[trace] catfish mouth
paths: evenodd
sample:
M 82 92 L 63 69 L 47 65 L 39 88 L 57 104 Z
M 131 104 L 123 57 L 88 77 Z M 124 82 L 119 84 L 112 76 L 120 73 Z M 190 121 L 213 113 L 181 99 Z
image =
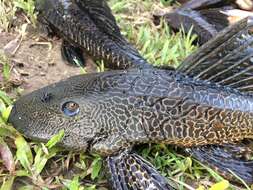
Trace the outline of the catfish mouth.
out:
M 8 119 L 8 123 L 12 124 L 13 127 L 19 132 L 29 139 L 34 139 L 32 140 L 43 142 L 47 142 L 50 138 L 50 136 L 45 134 L 41 134 L 40 136 L 36 135 L 39 132 L 38 131 L 33 129 L 37 128 L 34 125 L 33 119 L 29 117 L 29 114 L 24 114 L 27 112 L 22 112 L 22 106 L 19 106 L 19 100 L 16 102 L 15 102 L 13 106 L 10 114 Z
M 20 132 L 23 133 L 24 131 L 25 126 L 27 126 L 27 124 L 25 120 L 23 119 L 24 117 L 24 115 L 19 113 L 17 110 L 17 107 L 15 102 L 12 108 L 11 112 L 8 119 L 8 123 L 11 123 L 15 129 L 16 129 Z

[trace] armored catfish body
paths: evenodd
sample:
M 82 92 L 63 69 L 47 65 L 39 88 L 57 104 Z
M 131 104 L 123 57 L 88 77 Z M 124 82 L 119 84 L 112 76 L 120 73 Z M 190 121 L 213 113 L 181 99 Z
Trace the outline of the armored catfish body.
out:
M 249 95 L 243 95 L 238 91 L 201 81 L 194 80 L 175 71 L 168 71 L 153 69 L 133 69 L 126 71 L 114 71 L 96 74 L 80 75 L 41 89 L 21 98 L 15 104 L 10 119 L 14 126 L 28 137 L 46 140 L 61 129 L 65 129 L 65 136 L 62 142 L 64 146 L 80 148 L 84 150 L 89 149 L 103 155 L 109 155 L 130 147 L 134 144 L 150 142 L 161 142 L 185 146 L 228 143 L 245 138 L 251 138 L 253 133 L 252 119 L 253 107 L 253 98 Z M 75 105 L 73 110 L 67 105 L 71 103 Z
M 150 142 L 160 142 L 188 147 L 207 144 L 221 144 L 236 141 L 245 138 L 252 138 L 252 75 L 253 37 L 247 33 L 251 24 L 246 19 L 226 29 L 192 55 L 185 60 L 177 70 L 161 70 L 150 67 L 140 67 L 123 71 L 112 71 L 104 73 L 84 75 L 77 76 L 41 89 L 23 97 L 16 101 L 9 120 L 16 128 L 30 138 L 45 141 L 62 129 L 66 131 L 62 142 L 63 146 L 96 152 L 107 157 L 107 162 L 111 176 L 111 188 L 116 189 L 173 189 L 169 183 L 148 163 L 137 155 L 129 152 L 134 144 Z M 253 163 L 243 162 L 244 166 L 250 166 L 246 176 L 248 181 L 252 181 L 252 167 Z M 202 152 L 195 148 L 199 157 L 203 158 Z M 218 158 L 211 151 L 210 158 Z M 211 147 L 215 154 L 218 149 Z M 211 150 L 207 147 L 200 150 Z

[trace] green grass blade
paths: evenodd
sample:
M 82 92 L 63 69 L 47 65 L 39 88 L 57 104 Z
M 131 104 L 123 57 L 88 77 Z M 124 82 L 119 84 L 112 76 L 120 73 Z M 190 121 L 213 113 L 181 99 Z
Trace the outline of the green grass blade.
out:
M 17 148 L 16 154 L 17 158 L 20 162 L 23 167 L 28 171 L 31 171 L 31 166 L 33 162 L 33 156 L 29 145 L 22 136 L 17 136 L 15 140 L 15 144 Z
M 16 177 L 12 176 L 10 178 L 4 181 L 0 189 L 1 190 L 12 190 L 12 186 L 15 178 Z
M 64 136 L 64 130 L 62 130 L 64 129 L 60 130 L 58 134 L 54 135 L 47 143 L 46 146 L 49 150 L 50 149 L 55 146 L 58 142 L 60 142 Z

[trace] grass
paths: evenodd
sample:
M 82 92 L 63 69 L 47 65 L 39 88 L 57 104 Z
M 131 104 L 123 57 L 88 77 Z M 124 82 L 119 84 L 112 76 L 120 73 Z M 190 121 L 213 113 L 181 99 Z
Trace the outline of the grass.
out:
M 151 63 L 157 66 L 163 66 L 168 65 L 178 66 L 181 61 L 188 55 L 197 48 L 192 44 L 196 37 L 189 34 L 185 35 L 184 30 L 177 33 L 173 33 L 167 25 L 163 22 L 158 26 L 154 26 L 151 18 L 153 10 L 152 11 L 153 4 L 157 4 L 156 9 L 163 9 L 163 4 L 159 1 L 144 1 L 146 2 L 130 0 L 128 1 L 120 0 L 111 0 L 111 6 L 115 13 L 118 22 L 121 28 L 122 33 L 138 48 L 143 56 Z
M 13 7 L 11 2 L 9 1 L 3 1 L 1 0 L 0 3 L 0 26 L 3 30 L 8 31 L 10 24 L 12 21 L 15 15 L 16 10 L 15 7 Z
M 44 190 L 52 189 L 89 190 L 98 189 L 104 186 L 105 175 L 102 169 L 102 159 L 96 155 L 89 155 L 82 153 L 69 152 L 54 146 L 62 137 L 65 131 L 62 131 L 51 139 L 48 143 L 27 142 L 16 130 L 6 124 L 7 119 L 11 108 L 12 102 L 8 94 L 4 93 L 3 88 L 0 91 L 0 111 L 3 115 L 0 119 L 0 154 L 7 157 L 6 161 L 0 161 L 0 182 L 2 183 L 0 190 L 7 190 L 12 189 L 13 184 L 19 183 L 19 190 L 39 189 L 39 187 Z M 140 51 L 143 56 L 151 63 L 157 66 L 162 66 L 171 65 L 176 67 L 183 59 L 198 48 L 192 44 L 196 36 L 186 35 L 183 30 L 174 34 L 167 25 L 163 22 L 158 26 L 152 25 L 151 15 L 154 9 L 163 9 L 175 2 L 174 1 L 158 0 L 110 0 L 109 2 L 123 33 Z M 156 168 L 165 176 L 179 182 L 179 189 L 193 188 L 191 186 L 197 187 L 201 190 L 210 187 L 216 182 L 221 182 L 212 187 L 212 190 L 220 190 L 227 185 L 218 174 L 188 157 L 180 156 L 174 147 L 160 144 L 156 145 L 138 147 L 138 152 L 145 158 L 155 165 Z M 5 31 L 9 31 L 12 22 L 18 9 L 22 9 L 27 15 L 27 22 L 35 23 L 36 16 L 34 13 L 34 1 L 30 0 L 14 0 L 11 2 L 3 0 L 0 5 L 0 22 L 1 26 Z M 7 81 L 10 73 L 8 59 L 1 53 L 0 60 L 4 80 Z M 229 189 L 238 189 L 230 185 Z M 98 70 L 104 70 L 103 67 Z
M 23 10 L 27 16 L 26 19 L 29 23 L 32 23 L 35 27 L 36 15 L 37 14 L 34 14 L 35 5 L 34 4 L 34 0 L 26 0 L 28 1 L 22 0 L 1 0 L 0 3 L 0 29 L 4 30 L 5 31 L 9 31 L 10 28 L 16 16 L 15 13 L 19 10 Z

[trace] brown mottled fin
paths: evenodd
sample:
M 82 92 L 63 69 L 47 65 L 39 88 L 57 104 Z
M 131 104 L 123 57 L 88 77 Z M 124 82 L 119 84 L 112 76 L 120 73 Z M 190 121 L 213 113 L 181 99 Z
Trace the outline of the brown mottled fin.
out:
M 110 177 L 109 181 L 112 189 L 117 190 L 139 189 L 152 190 L 150 189 L 165 190 L 174 190 L 173 185 L 169 184 L 168 180 L 156 171 L 152 165 L 136 154 L 134 153 L 123 152 L 118 155 L 109 157 L 107 159 L 107 166 L 109 171 Z
M 96 24 L 96 25 L 100 30 L 113 37 L 117 39 L 124 39 L 121 35 L 120 30 L 117 24 L 114 16 L 112 15 L 111 10 L 108 5 L 106 1 L 107 0 L 76 0 L 76 2 L 80 9 L 84 11 L 89 13 L 89 15 Z
M 176 69 L 193 78 L 208 81 L 233 88 L 234 88 L 242 92 L 253 92 L 253 35 L 249 33 L 249 29 L 253 27 L 253 18 L 246 18 L 226 28 L 220 32 L 213 38 L 202 46 L 194 53 L 185 59 L 181 65 Z

